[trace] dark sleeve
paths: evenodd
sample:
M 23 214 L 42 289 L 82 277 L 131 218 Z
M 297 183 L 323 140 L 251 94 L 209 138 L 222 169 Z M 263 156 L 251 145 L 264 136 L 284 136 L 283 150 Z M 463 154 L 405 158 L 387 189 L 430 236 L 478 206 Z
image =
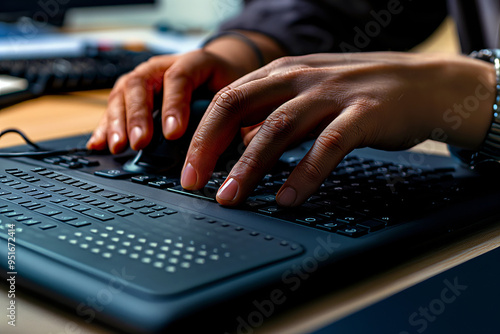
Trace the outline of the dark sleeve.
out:
M 286 49 L 290 55 L 297 55 L 322 52 L 349 52 L 387 50 L 393 50 L 398 51 L 407 50 L 426 39 L 442 22 L 447 13 L 445 0 L 376 0 L 372 1 L 366 0 L 246 0 L 244 9 L 241 14 L 222 25 L 221 30 L 239 29 L 259 32 L 267 35 L 274 39 Z

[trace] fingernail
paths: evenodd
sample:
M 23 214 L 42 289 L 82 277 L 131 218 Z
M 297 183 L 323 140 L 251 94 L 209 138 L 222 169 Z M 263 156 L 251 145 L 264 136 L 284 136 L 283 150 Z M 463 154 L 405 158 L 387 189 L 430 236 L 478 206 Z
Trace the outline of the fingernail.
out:
M 110 144 L 110 148 L 113 150 L 116 146 L 118 143 L 120 139 L 119 135 L 117 134 L 119 133 L 113 133 L 113 135 L 111 137 Z
M 93 135 L 87 142 L 86 145 L 87 149 L 91 149 L 93 147 L 95 140 Z
M 296 190 L 291 187 L 287 187 L 283 189 L 283 191 L 278 195 L 280 196 L 276 199 L 279 205 L 284 206 L 292 206 L 296 200 L 297 196 Z
M 141 138 L 143 134 L 143 132 L 141 128 L 137 126 L 131 130 L 130 137 L 130 141 L 132 146 L 135 146 Z
M 190 163 L 188 163 L 185 167 L 182 173 L 181 179 L 181 183 L 182 187 L 188 189 L 193 187 L 196 185 L 198 177 L 196 171 Z
M 235 199 L 238 192 L 239 187 L 238 183 L 235 179 L 231 178 L 227 180 L 220 190 L 218 191 L 217 196 L 220 199 L 226 201 L 232 201 Z
M 174 133 L 177 129 L 179 125 L 179 124 L 175 117 L 173 116 L 168 116 L 165 122 L 165 133 L 168 135 L 170 135 Z

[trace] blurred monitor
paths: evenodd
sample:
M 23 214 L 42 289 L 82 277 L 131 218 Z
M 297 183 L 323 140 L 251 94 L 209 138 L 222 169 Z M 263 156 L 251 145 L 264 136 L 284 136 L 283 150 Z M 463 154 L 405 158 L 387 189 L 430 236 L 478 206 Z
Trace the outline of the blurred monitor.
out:
M 114 6 L 146 4 L 154 4 L 156 0 L 12 0 L 0 0 L 0 21 L 7 22 L 14 22 L 23 17 L 28 17 L 33 20 L 58 26 L 64 25 L 64 17 L 67 10 L 72 8 L 106 6 Z

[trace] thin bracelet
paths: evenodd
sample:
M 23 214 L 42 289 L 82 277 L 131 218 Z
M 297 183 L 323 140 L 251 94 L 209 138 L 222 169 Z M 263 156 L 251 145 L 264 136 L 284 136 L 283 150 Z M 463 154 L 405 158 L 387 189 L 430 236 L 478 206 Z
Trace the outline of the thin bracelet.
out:
M 221 31 L 208 38 L 202 45 L 203 48 L 213 41 L 221 37 L 228 36 L 232 36 L 242 41 L 248 45 L 254 52 L 258 61 L 260 67 L 264 66 L 265 64 L 264 58 L 262 52 L 254 41 L 245 35 L 239 32 L 233 31 Z
M 494 65 L 496 76 L 496 93 L 492 111 L 492 121 L 486 137 L 479 150 L 471 155 L 470 164 L 473 166 L 480 162 L 493 160 L 500 161 L 500 85 L 500 49 L 483 49 L 485 50 L 476 51 L 470 54 L 471 57 L 493 63 Z

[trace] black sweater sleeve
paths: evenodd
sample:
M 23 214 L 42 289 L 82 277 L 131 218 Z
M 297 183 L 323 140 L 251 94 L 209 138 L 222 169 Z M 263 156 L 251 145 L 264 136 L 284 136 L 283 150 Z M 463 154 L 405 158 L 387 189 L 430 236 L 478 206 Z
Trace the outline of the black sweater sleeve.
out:
M 247 0 L 241 14 L 223 24 L 221 30 L 239 29 L 259 32 L 267 35 L 274 39 L 292 55 L 297 55 L 322 52 L 351 52 L 385 50 L 393 50 L 398 51 L 407 50 L 426 39 L 441 23 L 447 14 L 446 1 L 442 0 L 292 0 Z

